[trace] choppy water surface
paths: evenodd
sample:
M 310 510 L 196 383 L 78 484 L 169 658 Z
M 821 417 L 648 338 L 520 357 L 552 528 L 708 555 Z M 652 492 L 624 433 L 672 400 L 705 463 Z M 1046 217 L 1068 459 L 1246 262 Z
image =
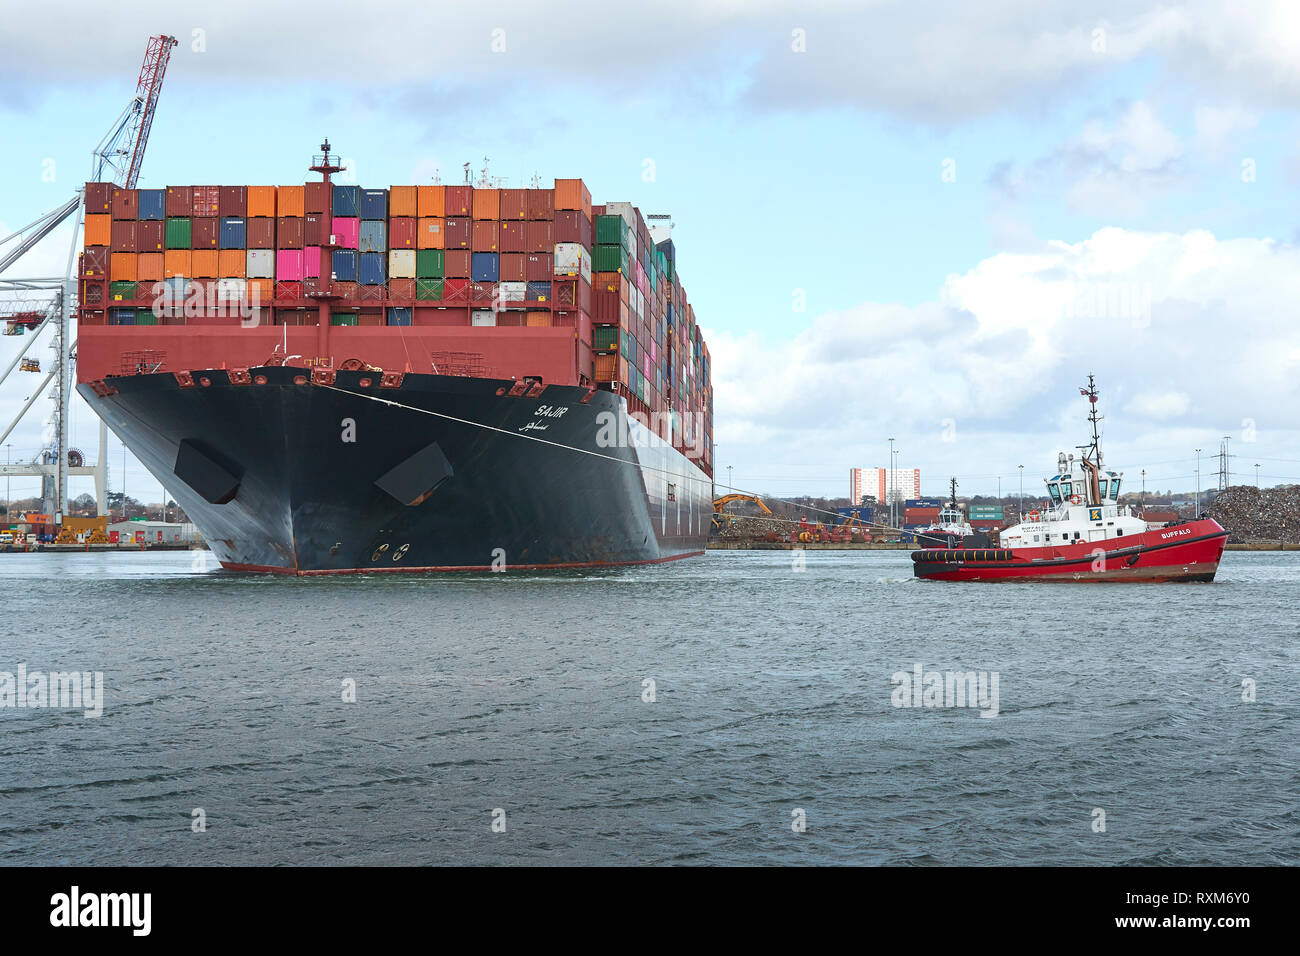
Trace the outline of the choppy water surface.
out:
M 3 600 L 1 669 L 103 671 L 106 703 L 98 720 L 70 710 L 0 709 L 0 859 L 9 864 L 462 863 L 1270 864 L 1300 860 L 1299 553 L 1228 553 L 1214 585 L 951 584 L 913 581 L 907 552 L 810 552 L 800 572 L 787 552 L 718 552 L 665 566 L 593 572 L 286 579 L 195 570 L 190 553 L 0 555 Z M 984 719 L 972 708 L 895 708 L 893 674 L 931 669 L 998 673 L 998 716 Z M 207 832 L 192 832 L 193 809 L 204 808 Z M 344 680 L 356 681 L 356 703 L 343 702 Z M 505 833 L 493 832 L 494 808 L 505 810 Z M 1243 702 L 1243 680 L 1255 681 L 1257 700 Z M 791 829 L 802 809 L 807 831 Z

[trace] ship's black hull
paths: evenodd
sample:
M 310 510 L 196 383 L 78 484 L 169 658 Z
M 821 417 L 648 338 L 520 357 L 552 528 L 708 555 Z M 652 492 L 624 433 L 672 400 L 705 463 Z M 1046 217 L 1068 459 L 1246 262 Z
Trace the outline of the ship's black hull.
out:
M 338 371 L 332 385 L 310 383 L 308 369 L 270 367 L 250 369 L 248 384 L 233 383 L 225 371 L 196 371 L 188 387 L 168 373 L 109 378 L 105 387 L 79 385 L 82 395 L 193 519 L 224 568 L 299 574 L 595 566 L 663 561 L 703 553 L 712 511 L 712 481 L 696 465 L 627 416 L 622 400 L 608 392 L 553 385 L 533 397 L 509 394 L 515 382 L 407 373 L 398 387 L 383 387 L 378 373 Z

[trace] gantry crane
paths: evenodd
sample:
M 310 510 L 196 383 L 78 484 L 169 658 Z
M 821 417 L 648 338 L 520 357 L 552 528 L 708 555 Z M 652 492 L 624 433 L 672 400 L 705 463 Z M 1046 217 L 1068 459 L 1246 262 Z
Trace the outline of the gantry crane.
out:
M 28 371 L 40 365 L 24 356 L 48 324 L 55 328 L 54 363 L 44 380 L 0 437 L 1 444 L 52 380 L 56 380 L 54 436 L 51 443 L 29 464 L 0 465 L 0 474 L 42 476 L 46 511 L 55 515 L 60 524 L 67 496 L 69 468 L 68 415 L 72 384 L 71 370 L 75 357 L 75 344 L 69 331 L 76 292 L 77 247 L 84 210 L 84 189 L 80 189 L 67 202 L 0 240 L 0 251 L 13 242 L 14 246 L 0 256 L 0 319 L 16 332 L 34 329 L 0 379 L 1 384 L 15 367 Z M 159 35 L 149 38 L 134 95 L 92 154 L 91 182 L 110 182 L 127 189 L 136 187 L 170 54 L 177 43 L 175 37 Z M 64 278 L 6 279 L 3 273 L 74 213 L 76 220 Z M 93 469 L 73 466 L 78 473 L 92 472 L 95 476 L 99 513 L 106 513 L 106 428 L 101 421 L 99 461 Z M 9 303 L 7 293 L 22 295 L 33 290 L 54 294 L 34 310 L 29 302 Z

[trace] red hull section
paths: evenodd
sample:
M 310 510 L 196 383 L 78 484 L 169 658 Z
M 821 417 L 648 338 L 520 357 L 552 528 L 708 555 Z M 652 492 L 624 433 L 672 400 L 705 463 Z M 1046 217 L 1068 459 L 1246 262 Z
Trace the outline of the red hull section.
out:
M 1228 535 L 1216 521 L 1207 519 L 1148 531 L 1133 537 L 1112 538 L 1102 541 L 1084 541 L 1062 547 L 1025 548 L 1008 550 L 930 549 L 913 552 L 914 575 L 921 578 L 951 581 L 1047 580 L 1052 581 L 1134 581 L 1157 582 L 1180 581 L 1213 581 Z

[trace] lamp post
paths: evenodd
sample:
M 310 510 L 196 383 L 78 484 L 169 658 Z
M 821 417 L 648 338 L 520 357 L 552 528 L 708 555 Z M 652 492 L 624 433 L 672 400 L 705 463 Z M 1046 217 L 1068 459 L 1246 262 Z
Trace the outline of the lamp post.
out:
M 1261 487 L 1260 484 L 1260 477 L 1259 472 L 1260 466 L 1257 462 L 1254 467 L 1256 471 L 1256 481 L 1257 489 Z
M 10 484 L 11 478 L 7 470 L 6 477 L 6 495 L 5 499 L 6 513 L 6 517 L 8 517 L 8 512 L 11 502 L 11 488 Z M 12 443 L 7 443 L 6 446 L 7 453 L 6 464 L 11 466 L 11 453 Z
M 1225 491 L 1230 485 L 1230 436 L 1224 435 L 1224 485 Z
M 1023 521 L 1023 472 L 1024 468 L 1023 464 L 1018 465 L 1019 473 L 1019 486 L 1018 509 L 1018 517 Z
M 728 493 L 734 490 L 732 484 L 732 466 L 728 464 L 727 468 L 728 472 Z
M 1141 491 L 1140 508 L 1143 513 L 1145 510 L 1145 469 L 1142 469 L 1141 473 L 1142 479 Z

